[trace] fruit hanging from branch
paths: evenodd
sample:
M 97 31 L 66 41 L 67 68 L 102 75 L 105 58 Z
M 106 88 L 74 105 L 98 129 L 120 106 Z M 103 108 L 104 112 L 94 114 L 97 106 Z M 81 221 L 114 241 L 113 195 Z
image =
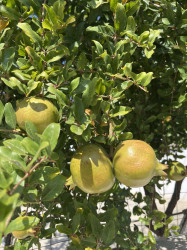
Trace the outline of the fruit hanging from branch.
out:
M 169 167 L 167 172 L 169 180 L 170 179 L 176 181 L 180 181 L 184 179 L 187 175 L 187 170 L 185 166 L 181 163 L 177 162 L 172 162 L 172 164 L 169 164 Z
M 155 153 L 153 149 L 150 145 L 143 141 L 139 140 L 128 140 L 121 143 L 117 148 L 114 155 L 113 162 L 114 170 L 116 178 L 123 184 L 129 187 L 143 187 L 149 183 L 153 176 L 168 176 L 163 170 L 167 169 L 167 165 L 159 163 L 156 157 Z
M 16 106 L 17 106 L 16 113 L 17 123 L 20 128 L 24 130 L 25 130 L 25 122 L 28 121 L 33 123 L 37 129 L 38 133 L 42 133 L 48 125 L 54 122 L 58 122 L 59 117 L 57 108 L 56 107 L 53 103 L 48 100 L 44 98 L 36 97 L 28 97 L 30 98 L 25 98 L 21 101 L 17 101 Z
M 114 177 L 112 168 L 112 164 L 108 156 L 102 147 L 98 146 L 94 144 L 88 144 L 78 149 L 71 160 L 70 169 L 71 173 L 71 177 L 67 179 L 66 185 L 70 185 L 70 189 L 77 186 L 83 191 L 90 194 L 98 193 L 102 193 L 108 191 L 113 185 L 115 181 L 115 177 Z

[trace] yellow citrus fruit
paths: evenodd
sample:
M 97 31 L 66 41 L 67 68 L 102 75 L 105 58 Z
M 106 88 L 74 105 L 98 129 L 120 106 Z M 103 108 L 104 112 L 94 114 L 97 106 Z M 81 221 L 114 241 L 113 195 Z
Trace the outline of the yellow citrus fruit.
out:
M 151 146 L 143 141 L 137 140 L 128 140 L 121 143 L 117 148 L 114 155 L 113 162 L 114 170 L 116 178 L 122 183 L 127 186 L 132 187 L 141 187 L 147 185 L 153 177 L 158 175 L 162 176 L 166 176 L 166 173 L 162 170 L 167 169 L 167 166 L 160 163 L 157 161 L 155 153 Z
M 184 179 L 187 175 L 187 170 L 185 166 L 181 163 L 177 162 L 172 162 L 172 164 L 169 164 L 169 168 L 167 172 L 169 180 L 170 179 L 176 181 L 180 181 Z
M 115 181 L 115 178 L 113 174 L 112 168 L 112 164 L 104 149 L 99 146 L 93 144 L 89 144 L 84 146 L 77 150 L 72 159 L 70 165 L 71 177 L 67 181 L 66 185 L 70 185 L 70 188 L 77 186 L 83 191 L 90 194 L 106 192 L 108 190 L 112 187 Z
M 31 122 L 36 126 L 38 133 L 42 133 L 48 125 L 54 122 L 58 122 L 58 111 L 56 107 L 53 103 L 46 99 L 38 97 L 28 97 L 30 98 L 25 98 L 21 101 L 17 101 L 16 106 L 17 106 L 16 111 L 17 124 L 21 129 L 25 130 L 25 122 L 27 121 Z

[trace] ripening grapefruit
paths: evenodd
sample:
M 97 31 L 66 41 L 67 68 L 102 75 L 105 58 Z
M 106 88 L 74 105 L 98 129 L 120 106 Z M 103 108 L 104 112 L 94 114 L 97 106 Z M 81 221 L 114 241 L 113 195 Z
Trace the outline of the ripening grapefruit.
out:
M 72 159 L 70 165 L 71 177 L 67 181 L 66 185 L 70 185 L 70 188 L 77 186 L 83 191 L 90 194 L 98 193 L 102 193 L 108 191 L 113 185 L 115 181 L 115 177 L 114 177 L 112 168 L 112 164 L 109 158 L 103 148 L 94 144 L 89 144 L 84 146 L 77 150 Z
M 16 113 L 17 123 L 20 128 L 24 130 L 25 130 L 25 122 L 28 121 L 33 123 L 37 129 L 38 133 L 42 133 L 49 124 L 53 123 L 58 122 L 58 111 L 55 105 L 47 99 L 38 97 L 28 97 L 30 98 L 25 98 L 21 101 L 17 101 L 16 106 L 17 106 Z
M 158 175 L 162 176 L 166 176 L 166 173 L 162 170 L 167 169 L 167 166 L 160 163 L 157 161 L 155 153 L 151 146 L 143 141 L 139 140 L 128 140 L 122 142 L 117 148 L 114 155 L 113 161 L 113 165 L 116 178 L 123 184 L 129 187 L 141 187 L 147 185 L 153 177 Z

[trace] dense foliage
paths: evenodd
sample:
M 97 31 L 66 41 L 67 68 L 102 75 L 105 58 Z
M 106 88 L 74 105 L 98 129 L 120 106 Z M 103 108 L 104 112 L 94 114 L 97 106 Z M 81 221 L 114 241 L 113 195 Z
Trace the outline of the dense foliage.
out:
M 144 196 L 140 193 L 133 194 L 130 188 L 120 187 L 117 181 L 111 190 L 99 195 L 88 195 L 76 188 L 72 192 L 65 185 L 65 181 L 70 175 L 69 164 L 75 150 L 86 143 L 96 143 L 103 146 L 112 159 L 115 148 L 121 141 L 133 138 L 145 141 L 153 147 L 159 160 L 166 154 L 165 163 L 169 163 L 173 157 L 177 159 L 177 153 L 186 147 L 184 122 L 186 122 L 185 109 L 186 93 L 186 43 L 187 13 L 185 1 L 163 0 L 120 0 L 70 0 L 66 1 L 62 0 L 0 0 L 0 125 L 0 238 L 16 230 L 23 230 L 36 226 L 40 226 L 39 238 L 29 238 L 16 241 L 14 249 L 28 249 L 34 244 L 39 244 L 39 239 L 45 237 L 50 238 L 56 230 L 66 234 L 71 240 L 69 249 L 84 249 L 88 247 L 95 249 L 110 249 L 110 244 L 117 243 L 116 249 L 152 249 L 156 243 L 152 231 L 164 226 L 166 236 L 177 228 L 168 226 L 172 218 L 154 209 L 153 201 L 165 202 L 155 191 L 154 185 L 160 188 L 162 184 L 159 177 L 155 177 L 146 187 L 148 195 Z M 15 108 L 17 100 L 29 96 L 38 96 L 47 98 L 55 104 L 60 114 L 60 122 L 50 124 L 43 133 L 39 135 L 32 123 L 26 122 L 26 132 L 20 130 L 16 124 Z M 130 227 L 131 214 L 128 210 L 128 198 L 136 203 L 133 211 L 148 227 L 148 235 L 143 235 L 136 226 Z M 98 202 L 102 202 L 102 213 L 97 214 Z M 19 218 L 22 214 L 28 216 Z

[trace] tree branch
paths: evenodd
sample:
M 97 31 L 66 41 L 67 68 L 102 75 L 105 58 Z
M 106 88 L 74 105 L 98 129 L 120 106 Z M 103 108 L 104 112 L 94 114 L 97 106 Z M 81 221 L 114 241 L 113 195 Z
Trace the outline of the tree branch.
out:
M 45 157 L 42 159 L 31 168 L 25 175 L 13 188 L 9 194 L 12 195 L 14 192 L 24 180 L 28 177 L 29 177 L 29 176 L 40 164 L 46 160 L 46 157 Z

